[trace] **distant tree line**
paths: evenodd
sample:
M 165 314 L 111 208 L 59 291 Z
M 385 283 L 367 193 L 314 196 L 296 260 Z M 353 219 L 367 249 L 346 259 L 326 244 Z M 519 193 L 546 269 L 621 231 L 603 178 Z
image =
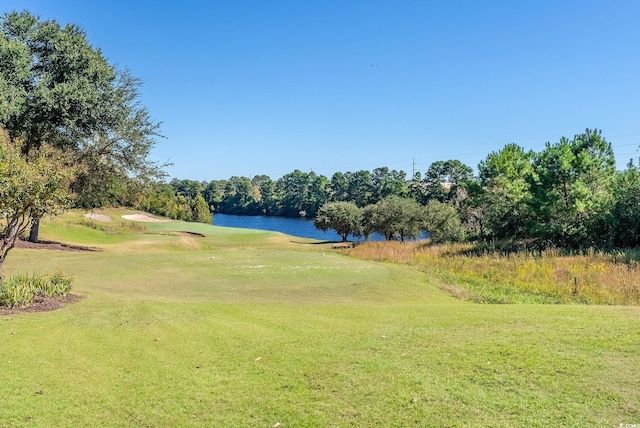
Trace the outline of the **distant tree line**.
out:
M 515 144 L 508 144 L 502 150 L 491 153 L 478 166 L 478 175 L 470 167 L 457 160 L 437 161 L 430 165 L 424 175 L 418 172 L 411 178 L 405 172 L 382 167 L 372 171 L 338 172 L 329 178 L 315 173 L 296 170 L 276 180 L 264 175 L 203 182 L 176 179 L 159 187 L 160 193 L 152 197 L 174 202 L 165 204 L 168 212 L 158 214 L 188 218 L 194 215 L 194 201 L 198 200 L 212 212 L 242 215 L 260 215 L 315 218 L 317 228 L 333 229 L 345 239 L 349 236 L 366 236 L 376 231 L 389 239 L 406 240 L 427 229 L 436 240 L 498 240 L 540 247 L 578 248 L 583 247 L 618 248 L 640 246 L 640 169 L 631 162 L 625 171 L 616 171 L 613 149 L 599 131 L 588 129 L 570 139 L 563 138 L 538 152 L 528 151 Z M 148 195 L 144 208 L 157 212 Z
M 234 176 L 226 180 L 214 180 L 208 183 L 191 180 L 173 180 L 168 184 L 176 193 L 192 199 L 199 193 L 203 196 L 213 212 L 240 215 L 258 215 L 314 218 L 324 204 L 331 202 L 351 202 L 361 208 L 378 203 L 389 196 L 395 196 L 412 199 L 424 205 L 433 199 L 443 202 L 450 202 L 454 199 L 459 186 L 474 180 L 472 169 L 456 160 L 438 161 L 431 165 L 424 178 L 418 173 L 410 180 L 404 171 L 390 170 L 386 167 L 377 168 L 372 171 L 337 172 L 330 179 L 312 172 L 308 173 L 296 170 L 274 181 L 269 176 L 259 175 L 252 178 Z

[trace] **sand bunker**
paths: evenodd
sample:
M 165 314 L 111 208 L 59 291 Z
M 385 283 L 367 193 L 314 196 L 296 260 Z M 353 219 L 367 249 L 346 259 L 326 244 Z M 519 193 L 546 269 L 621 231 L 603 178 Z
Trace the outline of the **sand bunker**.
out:
M 94 220 L 102 222 L 111 222 L 112 218 L 109 216 L 104 214 L 92 213 L 86 213 L 85 216 L 86 217 L 92 220 Z
M 129 215 L 123 215 L 122 218 L 133 221 L 142 222 L 166 222 L 170 220 L 168 220 L 158 219 L 147 216 L 149 215 L 143 214 L 133 214 Z

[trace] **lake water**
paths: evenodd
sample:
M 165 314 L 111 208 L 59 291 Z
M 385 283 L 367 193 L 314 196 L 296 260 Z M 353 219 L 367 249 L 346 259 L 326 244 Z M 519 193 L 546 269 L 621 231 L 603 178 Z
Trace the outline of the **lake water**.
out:
M 327 241 L 341 241 L 340 236 L 333 231 L 323 232 L 315 228 L 311 219 L 264 216 L 243 216 L 223 214 L 214 214 L 213 219 L 213 224 L 219 226 L 266 230 L 280 232 L 290 235 L 295 236 Z M 368 239 L 378 241 L 385 239 L 381 235 L 375 234 Z M 350 240 L 355 240 L 353 237 L 349 237 Z

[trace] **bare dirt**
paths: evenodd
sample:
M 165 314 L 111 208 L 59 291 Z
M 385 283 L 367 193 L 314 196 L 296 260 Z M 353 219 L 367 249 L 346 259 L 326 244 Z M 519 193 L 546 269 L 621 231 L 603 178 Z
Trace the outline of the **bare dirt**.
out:
M 24 313 L 46 312 L 59 309 L 69 304 L 82 300 L 85 297 L 73 294 L 67 294 L 66 296 L 46 297 L 36 296 L 31 304 L 26 306 L 11 308 L 0 306 L 0 316 L 7 315 L 14 315 Z
M 47 241 L 41 240 L 35 243 L 26 240 L 20 239 L 15 242 L 15 248 L 40 249 L 50 250 L 69 251 L 101 251 L 97 248 L 65 244 L 53 241 Z

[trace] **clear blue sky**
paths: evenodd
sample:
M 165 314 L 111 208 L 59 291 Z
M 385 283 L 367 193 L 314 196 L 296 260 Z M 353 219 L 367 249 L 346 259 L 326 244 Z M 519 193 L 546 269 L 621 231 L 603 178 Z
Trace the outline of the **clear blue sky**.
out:
M 474 168 L 490 153 L 512 142 L 533 150 L 592 128 L 600 129 L 613 146 L 621 170 L 640 146 L 640 0 L 522 1 L 377 1 L 335 0 L 175 1 L 1 0 L 0 11 L 27 9 L 43 18 L 80 25 L 111 62 L 126 67 L 145 82 L 141 100 L 161 126 L 166 139 L 159 140 L 152 158 L 175 163 L 167 171 L 171 177 L 207 180 L 264 174 L 276 179 L 296 169 L 332 176 L 335 171 L 371 170 L 381 166 L 423 173 L 436 160 L 458 159 Z

